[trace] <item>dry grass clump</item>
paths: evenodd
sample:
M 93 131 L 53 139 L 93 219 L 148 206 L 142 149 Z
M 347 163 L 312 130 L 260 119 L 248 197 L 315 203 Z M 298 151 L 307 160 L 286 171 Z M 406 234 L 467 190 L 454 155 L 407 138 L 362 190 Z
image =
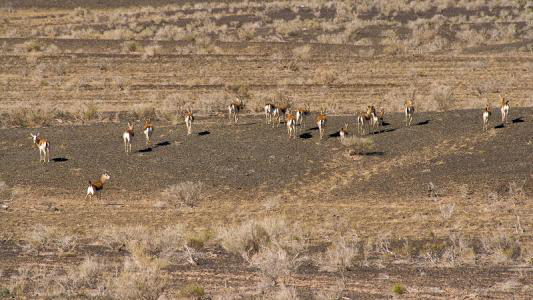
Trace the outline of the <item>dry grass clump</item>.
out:
M 109 292 L 110 296 L 119 299 L 151 299 L 156 300 L 162 295 L 166 287 L 168 281 L 167 277 L 163 276 L 161 269 L 166 266 L 161 260 L 152 257 L 146 253 L 142 246 L 133 249 L 131 256 L 125 259 L 122 272 L 117 276 L 112 279 L 109 285 Z
M 453 90 L 449 85 L 434 84 L 431 89 L 431 98 L 437 110 L 444 112 L 450 110 L 454 105 Z
M 519 238 L 515 236 L 509 235 L 502 232 L 494 235 L 485 236 L 481 238 L 481 243 L 483 252 L 481 258 L 485 261 L 490 263 L 497 264 L 507 263 L 518 260 L 521 258 L 528 259 L 522 256 L 523 252 L 524 252 Z
M 111 270 L 111 265 L 107 264 L 103 259 L 94 257 L 86 257 L 78 266 L 67 271 L 67 275 L 69 280 L 68 284 L 70 285 L 73 290 L 81 290 L 85 289 L 96 290 L 100 290 L 100 293 L 103 293 L 103 291 L 106 287 L 106 273 Z
M 161 46 L 157 44 L 153 44 L 144 48 L 144 52 L 142 56 L 143 59 L 147 59 L 155 56 L 161 52 Z
M 398 283 L 395 283 L 392 289 L 393 293 L 397 294 L 398 295 L 402 295 L 406 293 L 407 291 L 407 290 L 402 284 Z
M 27 233 L 25 240 L 27 242 L 26 246 L 27 250 L 32 252 L 35 251 L 39 252 L 47 250 L 58 250 L 62 252 L 70 252 L 74 250 L 77 246 L 78 242 L 78 238 L 73 235 L 68 235 L 63 232 L 57 228 L 48 226 L 41 224 L 36 224 L 30 232 Z
M 163 199 L 171 204 L 176 208 L 180 208 L 184 206 L 188 207 L 192 207 L 197 206 L 201 198 L 203 191 L 203 186 L 204 186 L 201 182 L 195 183 L 188 181 L 175 184 L 168 187 L 162 192 Z
M 280 300 L 296 300 L 301 299 L 298 295 L 297 290 L 293 287 L 289 287 L 284 284 L 281 284 L 281 285 L 266 295 L 267 299 Z
M 180 296 L 188 298 L 198 299 L 202 298 L 205 294 L 205 290 L 200 284 L 196 283 L 189 283 L 180 289 Z
M 360 254 L 360 249 L 362 248 L 361 241 L 357 236 L 351 237 L 347 237 L 342 235 L 335 238 L 331 243 L 324 254 L 319 260 L 319 264 L 323 270 L 330 272 L 346 271 L 350 269 L 354 265 L 356 257 Z
M 101 243 L 114 250 L 122 249 L 126 249 L 131 252 L 137 247 L 141 247 L 147 253 L 151 255 L 156 255 L 163 258 L 178 260 L 182 258 L 181 254 L 186 243 L 185 233 L 183 227 L 179 225 L 175 225 L 164 228 L 158 231 L 141 226 L 122 227 L 116 226 L 105 228 L 98 236 Z
M 22 105 L 20 108 L 14 109 L 8 114 L 8 119 L 7 124 L 12 126 L 19 127 L 41 127 L 50 125 L 56 117 L 58 113 L 56 109 L 52 104 L 48 102 L 44 102 L 43 104 L 31 105 Z
M 157 115 L 156 110 L 153 104 L 149 103 L 137 103 L 133 105 L 133 109 L 131 112 L 134 118 L 138 120 L 150 119 L 154 120 L 157 119 Z
M 353 135 L 352 135 L 343 139 L 341 142 L 344 146 L 350 148 L 350 155 L 362 155 L 367 153 L 375 148 L 374 140 L 369 137 L 360 137 Z
M 259 269 L 262 276 L 268 281 L 268 285 L 278 284 L 278 278 L 288 275 L 299 267 L 306 258 L 302 255 L 307 246 L 306 239 L 300 228 L 286 223 L 283 219 L 275 218 L 267 218 L 258 222 L 254 221 L 250 221 L 234 226 L 218 228 L 217 238 L 224 249 L 229 252 L 239 255 L 253 266 Z
M 142 50 L 140 45 L 137 42 L 133 41 L 127 41 L 123 43 L 122 48 L 123 49 L 122 52 L 127 53 L 136 53 L 141 51 Z
M 96 104 L 92 103 L 84 103 L 81 109 L 78 111 L 77 116 L 81 121 L 89 121 L 94 120 L 98 118 L 98 107 Z
M 296 47 L 292 49 L 292 52 L 295 57 L 299 59 L 307 59 L 311 58 L 311 46 L 309 45 L 305 45 L 297 47 Z

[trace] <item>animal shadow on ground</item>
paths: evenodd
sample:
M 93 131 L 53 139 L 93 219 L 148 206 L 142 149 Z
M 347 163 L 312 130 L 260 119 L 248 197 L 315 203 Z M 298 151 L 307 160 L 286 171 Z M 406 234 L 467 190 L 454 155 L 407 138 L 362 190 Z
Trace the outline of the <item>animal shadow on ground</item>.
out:
M 337 131 L 337 132 L 330 134 L 329 133 L 329 137 L 340 137 L 340 131 Z
M 304 139 L 309 139 L 313 137 L 312 134 L 308 133 L 303 133 L 299 135 L 299 138 Z
M 525 122 L 523 119 L 523 117 L 519 117 L 512 120 L 513 125 L 515 123 L 520 123 Z
M 396 130 L 396 128 L 391 128 L 387 129 L 382 129 L 374 133 L 376 134 L 380 134 L 388 132 L 392 132 Z
M 310 130 L 314 130 L 315 131 L 320 129 L 318 127 L 314 127 L 309 129 Z
M 383 121 L 382 126 L 388 126 L 391 124 L 385 121 Z
M 500 124 L 494 127 L 496 129 L 500 129 L 505 127 L 506 126 L 502 123 L 503 124 Z
M 153 151 L 152 147 L 148 147 L 143 149 L 138 150 L 139 153 L 144 153 L 151 152 Z
M 52 161 L 57 162 L 65 162 L 69 160 L 68 158 L 64 157 L 55 157 L 57 158 L 53 158 Z
M 199 132 L 198 135 L 200 136 L 209 135 L 210 133 L 210 131 L 201 131 L 203 132 Z
M 365 152 L 358 155 L 367 156 L 383 156 L 385 153 L 382 151 L 374 151 L 370 152 Z
M 171 144 L 169 141 L 163 141 L 158 143 L 157 143 L 155 147 L 160 147 L 167 146 Z
M 415 124 L 416 125 L 418 126 L 425 125 L 429 124 L 430 120 L 428 119 L 424 121 L 421 121 Z

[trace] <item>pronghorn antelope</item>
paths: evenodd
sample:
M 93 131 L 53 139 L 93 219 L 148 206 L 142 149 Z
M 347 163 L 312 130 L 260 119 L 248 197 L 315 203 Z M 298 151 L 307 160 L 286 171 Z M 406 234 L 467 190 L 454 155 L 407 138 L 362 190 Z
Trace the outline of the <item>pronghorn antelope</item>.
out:
M 345 123 L 344 127 L 341 128 L 339 132 L 339 134 L 341 142 L 348 136 L 348 123 Z
M 110 179 L 110 175 L 106 172 L 100 176 L 100 179 L 93 182 L 92 183 L 90 179 L 89 181 L 89 185 L 87 189 L 87 193 L 85 198 L 91 196 L 91 197 L 97 193 L 101 192 L 106 181 Z
M 318 116 L 316 118 L 316 123 L 318 127 L 319 131 L 320 139 L 324 138 L 323 137 L 324 131 L 325 124 L 326 126 L 327 117 L 325 113 L 326 112 L 322 110 Z
M 124 145 L 126 154 L 131 153 L 131 143 L 133 139 L 134 135 L 134 127 L 129 121 L 128 123 L 128 127 L 126 131 L 123 134 Z
M 307 107 L 305 108 L 301 108 L 296 111 L 296 124 L 298 125 L 302 125 L 302 123 L 305 127 L 305 119 L 306 117 L 309 113 L 309 108 Z
M 491 115 L 491 110 L 489 106 L 490 105 L 486 105 L 485 110 L 484 108 L 482 116 L 483 118 L 483 131 L 486 131 L 488 128 L 489 122 L 489 118 Z
M 374 127 L 377 123 L 378 122 L 378 118 L 377 118 L 374 106 L 369 105 L 367 108 L 366 112 L 360 112 L 358 116 L 358 121 L 359 133 L 364 136 L 365 130 L 364 128 L 366 123 L 368 130 L 370 133 L 370 127 Z
M 187 135 L 191 135 L 192 133 L 192 124 L 194 121 L 194 116 L 191 110 L 188 110 L 185 114 L 184 120 L 187 128 Z
M 500 109 L 501 113 L 502 121 L 503 124 L 508 123 L 508 116 L 510 107 L 509 104 L 509 100 L 505 100 L 501 95 L 499 95 L 500 101 Z
M 405 116 L 406 126 L 411 126 L 412 121 L 415 108 L 412 100 L 410 99 L 405 101 Z
M 143 131 L 145 135 L 146 139 L 146 144 L 149 144 L 150 142 L 151 137 L 153 133 L 154 128 L 150 121 L 152 120 L 150 119 L 146 120 L 145 119 L 144 124 Z
M 275 109 L 276 109 L 274 104 L 268 103 L 266 103 L 264 109 L 266 122 L 267 124 L 271 124 Z
M 291 138 L 291 137 L 295 139 L 296 137 L 296 119 L 295 115 L 289 112 L 288 113 L 286 117 L 286 122 L 288 133 L 289 138 Z
M 289 104 L 278 104 L 280 105 L 276 105 L 274 111 L 274 117 L 276 120 L 278 128 L 279 127 L 283 118 L 285 121 L 285 119 L 287 112 L 290 106 Z
M 229 116 L 229 118 L 230 122 L 233 116 L 234 123 L 237 123 L 238 121 L 238 115 L 240 111 L 244 108 L 244 105 L 243 100 L 237 97 L 238 102 L 234 102 L 232 103 L 228 106 Z
M 32 140 L 33 138 L 33 143 L 38 147 L 39 151 L 39 162 L 49 162 L 50 160 L 50 145 L 47 139 L 40 138 L 40 133 L 36 133 L 38 134 L 31 134 Z

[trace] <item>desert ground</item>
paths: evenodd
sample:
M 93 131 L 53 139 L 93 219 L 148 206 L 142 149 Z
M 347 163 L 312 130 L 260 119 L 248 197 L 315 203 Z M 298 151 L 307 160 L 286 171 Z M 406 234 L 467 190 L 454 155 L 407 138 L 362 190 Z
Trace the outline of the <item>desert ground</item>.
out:
M 533 8 L 525 1 L 373 1 L 338 2 L 318 1 L 203 1 L 111 1 L 66 1 L 13 1 L 0 3 L 0 298 L 197 299 L 486 299 L 528 299 L 533 293 Z M 285 120 L 278 126 L 267 123 L 262 109 L 266 103 L 310 110 L 294 139 L 288 138 Z M 356 116 L 370 105 L 385 109 L 384 125 L 359 133 Z M 50 163 L 39 162 L 39 152 L 29 136 L 38 132 L 50 142 Z M 111 177 L 97 196 L 86 198 L 87 186 L 105 172 Z M 236 124 L 228 118 L 227 106 L 238 97 L 245 105 Z M 122 137 L 129 121 L 135 126 L 131 153 L 126 155 Z M 404 101 L 413 99 L 416 112 L 411 126 L 405 126 Z M 315 119 L 322 110 L 327 116 L 324 139 L 320 139 Z M 182 115 L 189 109 L 195 113 L 192 134 L 188 136 Z M 142 132 L 144 119 L 151 119 L 155 133 L 148 144 Z M 507 123 L 501 121 L 500 95 L 511 102 Z M 482 112 L 487 104 L 491 113 L 487 131 L 482 128 Z M 341 141 L 339 131 L 348 123 L 348 138 Z

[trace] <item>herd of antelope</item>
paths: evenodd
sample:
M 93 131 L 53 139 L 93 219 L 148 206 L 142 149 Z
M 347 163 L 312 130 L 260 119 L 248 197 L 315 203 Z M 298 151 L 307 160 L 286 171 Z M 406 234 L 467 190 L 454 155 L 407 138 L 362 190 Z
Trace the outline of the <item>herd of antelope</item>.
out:
M 265 119 L 267 124 L 279 127 L 282 122 L 285 122 L 289 138 L 296 139 L 298 126 L 305 125 L 305 121 L 310 112 L 309 106 L 292 111 L 289 104 L 277 104 L 267 103 L 264 107 Z M 374 105 L 369 105 L 366 110 L 357 114 L 357 132 L 364 136 L 366 127 L 368 133 L 375 133 L 375 130 L 381 128 L 384 123 L 385 110 L 381 107 L 378 112 Z M 39 149 L 39 162 L 50 162 L 50 142 L 46 139 L 42 138 L 39 133 L 33 134 L 32 132 L 31 136 L 34 144 Z M 90 181 L 87 190 L 86 198 L 102 190 L 106 181 L 110 179 L 110 175 L 105 171 L 97 181 Z M 238 98 L 236 102 L 231 103 L 228 107 L 228 115 L 230 122 L 237 123 L 239 114 L 244 108 L 243 100 Z M 134 125 L 128 122 L 127 128 L 122 134 L 124 145 L 124 150 L 126 154 L 130 154 L 134 135 Z M 404 102 L 405 126 L 407 127 L 411 126 L 415 110 L 414 101 L 410 99 Z M 315 124 L 319 131 L 319 136 L 322 141 L 327 119 L 326 111 L 322 109 L 315 119 Z M 503 124 L 508 123 L 509 105 L 509 101 L 499 94 L 499 107 L 501 114 L 501 119 Z M 151 142 L 151 136 L 153 135 L 154 129 L 150 119 L 144 120 L 143 132 L 148 146 Z M 184 120 L 187 130 L 187 135 L 191 135 L 194 118 L 193 112 L 189 109 L 184 114 Z M 489 119 L 491 115 L 491 108 L 488 104 L 482 111 L 482 118 L 483 132 L 489 129 Z M 347 122 L 343 126 L 339 131 L 339 136 L 341 141 L 349 135 Z

